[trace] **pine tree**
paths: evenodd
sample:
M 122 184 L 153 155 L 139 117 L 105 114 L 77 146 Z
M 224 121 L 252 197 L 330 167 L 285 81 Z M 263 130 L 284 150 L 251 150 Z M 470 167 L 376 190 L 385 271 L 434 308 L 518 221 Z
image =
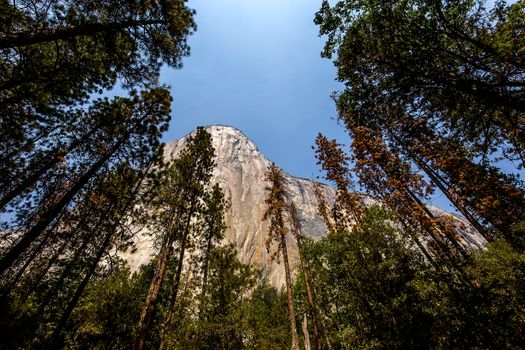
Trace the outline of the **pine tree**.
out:
M 141 3 L 128 2 L 122 3 L 81 1 L 71 2 L 54 2 L 32 6 L 26 6 L 20 3 L 8 4 L 4 2 L 0 5 L 0 66 L 3 73 L 0 79 L 0 108 L 2 116 L 2 142 L 13 142 L 10 146 L 19 145 L 33 146 L 25 141 L 25 132 L 28 136 L 51 127 L 64 118 L 53 114 L 64 106 L 70 107 L 87 101 L 92 93 L 111 88 L 120 80 L 133 89 L 139 86 L 153 87 L 157 84 L 158 74 L 163 63 L 176 67 L 180 67 L 182 57 L 190 53 L 185 39 L 196 29 L 193 20 L 194 12 L 186 7 L 184 0 L 143 2 Z
M 326 172 L 326 179 L 334 183 L 337 189 L 334 207 L 332 211 L 333 222 L 337 231 L 349 230 L 352 225 L 359 223 L 363 215 L 364 207 L 362 199 L 355 189 L 355 185 L 350 173 L 349 164 L 351 158 L 341 149 L 341 145 L 335 139 L 330 141 L 323 134 L 319 134 L 316 138 L 316 157 L 322 170 Z M 325 205 L 323 200 L 319 200 L 321 205 Z
M 41 187 L 33 191 L 30 196 L 36 199 L 37 204 L 34 209 L 30 206 L 20 211 L 20 216 L 22 227 L 20 238 L 5 251 L 0 261 L 0 274 L 4 274 L 9 269 L 13 267 L 22 255 L 45 234 L 46 230 L 53 226 L 58 227 L 59 219 L 69 208 L 74 206 L 78 199 L 96 183 L 98 179 L 123 164 L 133 168 L 139 168 L 145 166 L 156 153 L 160 144 L 159 139 L 161 132 L 165 130 L 170 109 L 170 98 L 168 92 L 163 89 L 156 89 L 128 99 L 117 98 L 113 101 L 104 99 L 97 102 L 92 114 L 101 116 L 105 115 L 108 121 L 106 126 L 98 130 L 97 138 L 76 151 L 80 152 L 71 157 L 72 169 L 59 169 L 59 176 L 54 178 L 55 182 L 48 183 L 44 182 L 40 183 Z
M 299 253 L 300 264 L 300 268 L 302 272 L 307 296 L 308 303 L 310 307 L 310 313 L 312 321 L 314 340 L 314 348 L 321 350 L 323 345 L 321 344 L 318 320 L 318 312 L 314 294 L 314 290 L 312 284 L 313 280 L 310 268 L 305 260 L 303 249 L 303 242 L 304 238 L 296 207 L 289 197 L 287 195 L 287 200 L 288 212 L 290 217 L 293 234 L 296 240 Z M 303 332 L 305 339 L 305 349 L 307 343 L 309 347 L 309 341 L 307 332 Z M 325 333 L 325 341 L 330 348 L 330 341 Z M 304 316 L 304 324 L 307 324 L 306 313 Z M 303 329 L 308 330 L 307 325 L 303 325 Z
M 432 118 L 443 128 L 471 147 L 479 155 L 499 149 L 506 149 L 505 156 L 518 159 L 523 165 L 523 114 L 525 107 L 522 93 L 524 61 L 517 53 L 523 45 L 523 5 L 521 1 L 514 3 L 498 2 L 489 7 L 483 0 L 435 1 L 418 0 L 386 2 L 379 4 L 373 1 L 357 1 L 342 0 L 331 5 L 325 0 L 315 19 L 322 35 L 328 35 L 323 55 L 330 58 L 336 53 L 339 79 L 348 83 L 343 96 L 352 106 L 353 119 L 374 121 L 381 110 L 389 109 L 419 117 Z
M 362 186 L 379 199 L 395 213 L 400 223 L 405 226 L 407 232 L 417 231 L 426 232 L 426 236 L 430 239 L 430 244 L 425 245 L 417 235 L 411 235 L 411 239 L 415 242 L 428 261 L 434 264 L 437 257 L 441 257 L 445 260 L 440 262 L 440 269 L 446 265 L 462 274 L 462 270 L 458 261 L 461 256 L 465 254 L 464 248 L 458 242 L 456 228 L 447 218 L 436 217 L 426 206 L 423 201 L 431 194 L 433 189 L 424 180 L 420 175 L 416 174 L 408 164 L 392 153 L 383 140 L 382 134 L 363 127 L 351 128 L 353 159 L 355 165 L 353 169 Z M 330 142 L 319 135 L 317 142 L 317 149 L 318 157 L 331 166 L 324 166 L 328 178 L 339 178 L 350 176 L 349 168 L 338 164 L 349 159 L 334 140 Z M 352 197 L 344 197 L 338 196 L 334 207 L 349 207 L 347 203 L 341 201 L 350 200 L 352 205 L 355 201 Z M 345 218 L 344 213 L 329 218 L 329 225 Z M 327 157 L 331 154 L 341 154 L 336 157 Z M 339 232 L 345 231 L 344 226 Z M 324 203 L 321 197 L 320 205 Z M 433 252 L 428 251 L 433 247 Z
M 249 292 L 256 283 L 255 272 L 249 265 L 241 263 L 237 257 L 237 252 L 232 244 L 213 248 L 209 254 L 208 277 L 208 286 L 206 294 L 200 296 L 199 316 L 197 322 L 198 331 L 194 345 L 195 349 L 211 349 L 216 348 L 230 350 L 246 348 L 246 330 L 243 325 L 245 316 L 242 312 L 242 305 L 249 297 Z
M 53 2 L 35 2 L 30 6 L 20 3 L 0 4 L 0 211 L 14 213 L 9 221 L 2 222 L 0 228 L 10 240 L 0 248 L 0 275 L 4 294 L 24 284 L 28 288 L 42 284 L 66 255 L 80 260 L 79 247 L 89 249 L 91 236 L 79 238 L 86 220 L 77 218 L 82 201 L 96 190 L 104 178 L 122 166 L 137 169 L 145 166 L 160 147 L 159 136 L 166 130 L 171 100 L 167 90 L 158 86 L 158 74 L 163 63 L 179 68 L 183 57 L 190 53 L 185 39 L 195 30 L 193 11 L 187 8 L 184 1 L 156 1 L 147 3 Z M 100 94 L 114 86 L 120 81 L 129 92 L 130 98 L 93 99 L 92 94 Z M 52 293 L 43 292 L 47 299 L 52 299 Z M 146 88 L 145 92 L 137 93 L 139 88 Z M 98 219 L 104 225 L 105 216 Z M 112 237 L 107 244 L 112 247 Z
M 219 185 L 215 183 L 210 192 L 206 197 L 206 206 L 203 219 L 204 223 L 203 233 L 200 245 L 200 248 L 202 252 L 202 290 L 201 297 L 204 298 L 207 290 L 210 253 L 217 243 L 223 238 L 226 227 L 224 220 L 225 210 L 229 206 Z
M 303 252 L 306 260 L 319 281 L 317 291 L 318 305 L 326 316 L 330 337 L 334 342 L 334 348 L 355 348 L 359 349 L 372 348 L 383 348 L 396 349 L 424 347 L 429 323 L 424 311 L 424 302 L 420 300 L 415 286 L 418 281 L 420 270 L 426 266 L 418 252 L 414 250 L 407 236 L 389 223 L 389 214 L 378 206 L 366 209 L 362 221 L 349 232 L 339 232 L 325 236 L 318 242 L 306 242 Z
M 77 306 L 88 284 L 107 263 L 107 257 L 111 251 L 118 251 L 129 245 L 133 238 L 133 232 L 128 226 L 131 210 L 137 200 L 138 191 L 147 171 L 133 169 L 126 166 L 121 166 L 111 173 L 104 176 L 92 191 L 88 192 L 74 210 L 74 214 L 62 219 L 62 223 L 56 232 L 47 232 L 49 239 L 40 241 L 47 243 L 38 245 L 39 252 L 30 256 L 22 267 L 28 271 L 19 273 L 19 281 L 11 285 L 2 298 L 3 303 L 9 304 L 15 301 L 29 306 L 27 312 L 33 313 L 32 321 L 25 324 L 27 328 L 37 335 L 29 338 L 20 337 L 16 341 L 20 344 L 30 341 L 34 341 L 34 346 L 60 348 L 63 341 L 63 331 L 67 328 L 71 315 Z
M 478 164 L 469 159 L 467 153 L 460 145 L 431 131 L 428 121 L 424 119 L 414 120 L 406 117 L 400 119 L 398 124 L 391 128 L 397 127 L 397 135 L 391 130 L 392 138 L 413 161 L 419 167 L 428 175 L 431 180 L 469 221 L 488 241 L 492 240 L 494 235 L 500 235 L 505 237 L 514 244 L 519 245 L 519 237 L 520 233 L 516 225 L 523 220 L 523 212 L 521 208 L 525 207 L 525 192 L 519 188 L 519 182 L 514 178 L 499 171 L 496 167 L 483 164 Z
M 320 32 L 328 36 L 323 56 L 337 55 L 338 79 L 346 83 L 345 91 L 335 96 L 339 115 L 352 136 L 365 129 L 371 139 L 379 133 L 389 151 L 424 172 L 431 181 L 488 241 L 501 235 L 518 247 L 523 245 L 519 223 L 522 219 L 525 196 L 522 183 L 515 176 L 524 165 L 523 120 L 523 97 L 521 93 L 523 62 L 510 53 L 520 47 L 521 39 L 507 41 L 507 36 L 520 36 L 523 4 L 498 2 L 492 8 L 484 6 L 483 1 L 432 2 L 415 0 L 404 2 L 387 2 L 380 4 L 370 1 L 339 1 L 332 6 L 325 1 L 316 16 L 316 22 L 320 27 Z M 506 166 L 507 175 L 498 168 L 501 158 L 519 163 L 517 167 Z
M 292 339 L 291 350 L 299 350 L 299 341 L 297 333 L 296 322 L 292 293 L 291 271 L 289 264 L 286 240 L 288 230 L 286 227 L 286 191 L 282 172 L 273 162 L 267 170 L 265 179 L 271 184 L 266 188 L 268 195 L 265 201 L 267 208 L 264 214 L 263 220 L 270 220 L 269 230 L 266 245 L 268 252 L 270 252 L 271 246 L 275 241 L 278 245 L 278 250 L 273 254 L 273 258 L 281 253 L 285 271 L 286 283 L 288 302 L 288 309 Z
M 174 244 L 177 244 L 178 254 L 177 265 L 170 295 L 170 302 L 168 312 L 164 324 L 163 338 L 168 333 L 172 326 L 173 311 L 177 298 L 186 250 L 193 238 L 191 234 L 192 226 L 192 220 L 204 210 L 202 203 L 214 164 L 214 150 L 211 144 L 211 135 L 200 126 L 194 135 L 188 137 L 188 144 L 175 161 L 160 171 L 157 177 L 150 185 L 151 198 L 147 201 L 147 208 L 152 214 L 150 226 L 150 230 L 156 234 L 161 243 L 160 251 L 157 260 L 155 273 L 150 283 L 149 290 L 143 307 L 135 348 L 142 349 L 145 345 L 146 338 L 149 332 L 158 297 L 165 278 L 168 265 L 174 251 Z
M 290 348 L 291 335 L 288 324 L 289 320 L 287 301 L 287 297 L 284 293 L 280 293 L 273 287 L 269 285 L 263 280 L 258 283 L 253 290 L 249 298 L 242 307 L 244 318 L 242 323 L 246 332 L 246 340 L 245 347 L 249 349 L 279 349 L 285 350 Z

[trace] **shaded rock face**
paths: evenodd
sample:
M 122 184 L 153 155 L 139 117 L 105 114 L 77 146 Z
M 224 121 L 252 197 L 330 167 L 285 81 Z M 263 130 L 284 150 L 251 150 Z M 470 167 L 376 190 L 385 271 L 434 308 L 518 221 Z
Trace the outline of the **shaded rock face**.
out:
M 268 222 L 263 221 L 263 216 L 266 209 L 265 199 L 267 195 L 265 188 L 269 185 L 264 178 L 270 162 L 242 132 L 230 126 L 209 126 L 205 129 L 212 135 L 212 141 L 216 156 L 216 164 L 211 182 L 219 184 L 230 203 L 225 219 L 227 226 L 223 243 L 232 243 L 236 246 L 240 260 L 262 271 L 262 275 L 267 278 L 270 284 L 279 289 L 285 285 L 284 265 L 273 259 L 267 251 L 265 243 L 268 236 Z M 325 234 L 326 230 L 325 224 L 317 212 L 317 201 L 313 189 L 314 181 L 295 177 L 284 173 L 288 191 L 297 208 L 304 235 L 316 239 Z M 138 241 L 134 252 L 125 255 L 133 270 L 150 260 L 156 252 L 150 237 L 144 233 Z M 454 216 L 460 239 L 465 246 L 482 246 L 485 240 L 463 219 Z M 186 144 L 187 136 L 179 140 L 167 144 L 165 150 L 165 159 L 174 159 Z M 291 267 L 295 270 L 299 264 L 297 245 L 290 233 L 287 238 L 288 253 Z M 321 184 L 321 190 L 329 203 L 335 198 L 335 189 Z M 434 207 L 429 207 L 436 216 L 451 215 L 446 212 Z M 377 202 L 368 197 L 364 197 L 365 204 L 370 205 Z
M 285 283 L 284 266 L 271 258 L 266 249 L 265 244 L 268 234 L 268 222 L 263 222 L 263 216 L 266 209 L 265 199 L 267 195 L 265 188 L 269 184 L 263 179 L 270 162 L 244 134 L 237 129 L 226 126 L 210 126 L 205 129 L 212 135 L 212 141 L 216 156 L 216 164 L 211 182 L 219 184 L 230 203 L 225 219 L 228 228 L 225 233 L 225 242 L 234 243 L 241 261 L 261 270 L 271 285 L 279 288 Z M 315 195 L 312 187 L 314 182 L 310 180 L 302 179 L 285 174 L 285 178 L 290 195 L 297 208 L 304 234 L 310 237 L 320 237 L 325 231 L 325 224 L 317 214 L 317 204 Z M 166 144 L 165 158 L 175 158 L 186 143 L 186 137 L 177 141 Z M 297 246 L 294 239 L 289 234 L 287 242 L 291 266 L 296 266 L 298 262 L 298 255 Z M 327 198 L 334 198 L 335 190 L 323 184 L 322 188 Z

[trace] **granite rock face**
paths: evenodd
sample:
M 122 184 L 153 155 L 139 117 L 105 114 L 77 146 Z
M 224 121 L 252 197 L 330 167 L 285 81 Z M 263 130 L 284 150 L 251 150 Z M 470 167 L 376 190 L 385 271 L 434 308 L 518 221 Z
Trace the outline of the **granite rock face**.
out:
M 266 209 L 265 203 L 267 182 L 264 181 L 265 172 L 271 163 L 241 131 L 233 127 L 214 125 L 205 128 L 212 136 L 212 141 L 216 156 L 215 160 L 216 164 L 210 184 L 218 183 L 223 191 L 230 204 L 225 216 L 227 228 L 225 234 L 224 243 L 234 243 L 240 260 L 260 270 L 271 285 L 281 289 L 285 282 L 284 266 L 277 261 L 272 259 L 265 246 L 268 233 L 268 222 L 263 222 L 263 216 Z M 297 208 L 304 235 L 314 238 L 322 236 L 325 232 L 325 224 L 317 213 L 317 201 L 312 187 L 314 182 L 310 180 L 298 178 L 285 174 L 288 190 Z M 134 270 L 151 259 L 155 253 L 154 245 L 149 235 L 145 233 L 140 235 L 133 252 L 123 255 Z M 165 159 L 174 159 L 186 144 L 187 135 L 179 140 L 168 143 L 165 148 Z M 291 268 L 295 268 L 299 262 L 296 241 L 290 235 L 286 238 Z M 326 198 L 334 198 L 335 190 L 329 186 L 320 185 Z
M 263 215 L 266 208 L 264 201 L 267 195 L 265 188 L 268 184 L 263 179 L 270 162 L 240 130 L 227 126 L 214 125 L 205 128 L 212 136 L 216 157 L 216 164 L 211 183 L 218 183 L 231 204 L 226 214 L 225 220 L 227 225 L 224 242 L 235 244 L 241 261 L 261 270 L 271 285 L 281 289 L 285 282 L 284 266 L 271 258 L 266 249 L 265 243 L 268 233 L 268 222 L 263 222 Z M 313 188 L 314 181 L 285 174 L 285 178 L 290 195 L 297 208 L 304 235 L 315 239 L 321 237 L 326 231 L 325 223 L 317 213 L 317 203 Z M 152 241 L 144 234 L 137 243 L 135 252 L 125 255 L 133 269 L 150 260 L 155 253 Z M 482 239 L 470 229 L 463 219 L 457 218 L 458 224 L 467 245 L 483 245 Z M 166 159 L 175 158 L 186 143 L 187 136 L 179 140 L 166 144 L 165 155 Z M 295 240 L 288 234 L 287 242 L 290 264 L 295 269 L 298 264 L 298 252 Z M 321 189 L 328 201 L 335 199 L 335 189 L 321 184 Z M 431 208 L 434 213 L 440 215 L 450 215 L 437 208 Z M 364 203 L 371 204 L 374 200 L 367 198 Z
M 270 284 L 279 288 L 284 284 L 284 267 L 276 261 L 272 260 L 266 249 L 265 244 L 268 232 L 268 222 L 263 222 L 263 215 L 266 208 L 264 201 L 267 195 L 265 188 L 268 184 L 264 180 L 264 175 L 271 162 L 257 149 L 256 145 L 245 136 L 240 130 L 227 126 L 210 126 L 205 129 L 212 135 L 212 141 L 216 156 L 216 165 L 211 182 L 219 184 L 230 203 L 225 219 L 228 228 L 225 234 L 225 242 L 234 243 L 237 248 L 240 260 L 262 271 L 263 275 L 267 277 Z M 325 224 L 317 214 L 317 205 L 315 195 L 312 188 L 313 181 L 298 178 L 285 174 L 285 179 L 292 199 L 297 207 L 304 234 L 310 237 L 320 237 L 325 231 Z M 166 158 L 176 157 L 178 153 L 185 145 L 186 137 L 166 145 Z M 287 242 L 291 266 L 297 265 L 298 259 L 297 245 L 290 235 Z M 322 185 L 326 198 L 332 198 L 335 193 L 335 189 Z

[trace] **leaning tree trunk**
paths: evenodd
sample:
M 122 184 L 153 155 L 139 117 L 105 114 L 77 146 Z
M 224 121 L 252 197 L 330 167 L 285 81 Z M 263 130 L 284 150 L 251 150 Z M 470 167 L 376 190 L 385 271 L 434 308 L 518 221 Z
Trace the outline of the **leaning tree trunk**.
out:
M 166 24 L 166 21 L 156 20 L 128 20 L 130 21 L 102 23 L 89 23 L 80 25 L 75 27 L 46 29 L 35 32 L 31 31 L 22 31 L 11 33 L 0 32 L 0 49 L 19 47 L 48 42 L 59 40 L 68 40 L 78 36 L 91 36 L 100 33 L 106 32 L 108 33 L 115 32 L 134 27 L 153 25 Z
M 167 342 L 167 338 L 172 326 L 173 319 L 173 315 L 177 299 L 182 271 L 186 245 L 186 237 L 184 237 L 181 246 L 181 250 L 178 259 L 177 269 L 175 279 L 173 285 L 172 285 L 170 302 L 168 310 L 162 331 L 161 338 L 158 349 L 161 350 L 165 349 Z
M 58 203 L 45 212 L 35 225 L 28 231 L 24 235 L 20 240 L 0 261 L 0 275 L 4 274 L 6 270 L 10 268 L 13 264 L 54 220 L 82 189 L 96 174 L 113 155 L 124 142 L 126 137 L 123 137 L 115 144 L 109 152 L 108 152 L 100 159 L 82 176 L 78 180 L 58 202 Z
M 184 258 L 187 240 L 189 232 L 190 223 L 195 204 L 195 197 L 191 204 L 190 209 L 187 216 L 182 237 L 179 256 L 177 264 L 177 269 L 174 283 L 172 287 L 171 296 L 170 302 L 167 314 L 162 331 L 160 344 L 159 345 L 159 350 L 162 350 L 166 347 L 168 334 L 171 329 L 173 318 L 173 313 L 175 308 L 183 266 L 183 262 Z
M 170 303 L 162 331 L 162 334 L 160 339 L 159 350 L 165 349 L 167 344 L 168 333 L 170 332 L 173 319 L 173 312 L 175 309 L 175 305 L 177 302 L 177 296 L 179 293 L 180 277 L 182 273 L 182 269 L 184 261 L 184 255 L 186 250 L 187 230 L 183 235 L 182 239 L 179 256 L 179 260 L 177 262 L 177 270 L 175 274 L 175 278 L 171 291 L 171 296 Z
M 81 138 L 72 142 L 64 151 L 61 147 L 57 147 L 46 155 L 43 159 L 33 160 L 36 165 L 36 169 L 31 173 L 31 169 L 27 170 L 28 174 L 20 179 L 20 182 L 16 183 L 13 188 L 4 192 L 2 188 L 2 195 L 0 198 L 0 209 L 2 209 L 15 198 L 31 189 L 43 175 L 58 164 L 62 159 L 64 157 L 87 140 L 92 132 L 89 132 Z
M 322 310 L 319 310 L 319 314 L 323 331 L 323 333 L 328 350 L 332 350 L 333 348 L 328 331 L 327 325 Z
M 315 304 L 313 293 L 310 284 L 310 280 L 307 272 L 307 268 L 303 258 L 300 257 L 301 270 L 302 270 L 304 279 L 308 302 L 311 310 L 313 331 L 314 333 L 314 347 L 319 350 L 323 349 L 319 340 L 319 330 L 317 318 L 317 308 Z
M 62 333 L 68 322 L 71 315 L 84 291 L 95 271 L 99 263 L 110 244 L 115 231 L 117 227 L 113 227 L 110 232 L 108 232 L 95 258 L 91 264 L 88 271 L 77 288 L 73 297 L 70 301 L 51 337 L 50 349 L 58 349 L 62 347 L 63 338 Z
M 144 348 L 146 337 L 148 333 L 153 315 L 164 277 L 166 273 L 167 263 L 172 253 L 172 241 L 167 235 L 164 239 L 159 256 L 159 261 L 154 277 L 151 281 L 146 299 L 141 314 L 138 333 L 135 343 L 135 350 L 141 350 Z
M 433 184 L 438 187 L 447 198 L 463 215 L 478 232 L 490 243 L 493 239 L 486 229 L 467 209 L 450 191 L 450 190 L 445 184 L 442 178 L 429 166 L 425 162 L 420 156 L 410 151 L 408 146 L 390 131 L 391 136 L 398 145 L 400 145 L 407 154 L 413 159 L 417 166 L 425 172 Z
M 128 200 L 120 207 L 121 213 L 113 223 L 107 230 L 103 241 L 94 259 L 89 267 L 88 271 L 77 288 L 73 297 L 70 301 L 51 337 L 51 349 L 60 348 L 62 345 L 63 340 L 62 333 L 67 324 L 72 313 L 78 303 L 103 256 L 111 245 L 119 227 L 127 214 L 129 209 L 133 206 L 139 193 L 142 183 L 150 169 L 150 168 L 154 161 L 151 161 L 140 179 L 135 184 Z M 117 206 L 112 203 L 105 213 L 98 221 L 98 225 L 100 225 L 109 217 L 108 212 L 112 212 Z M 83 251 L 80 248 L 77 253 Z

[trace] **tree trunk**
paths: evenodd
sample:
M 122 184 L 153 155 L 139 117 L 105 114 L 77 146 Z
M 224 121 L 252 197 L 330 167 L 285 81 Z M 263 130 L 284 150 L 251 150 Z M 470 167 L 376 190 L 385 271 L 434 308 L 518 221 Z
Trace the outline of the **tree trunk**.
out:
M 15 287 L 22 277 L 27 269 L 36 258 L 43 250 L 50 236 L 49 234 L 44 236 L 44 237 L 26 261 L 18 271 L 6 290 L 8 294 L 14 287 Z M 61 248 L 58 249 L 61 251 Z M 53 257 L 57 255 L 55 254 Z
M 481 235 L 490 243 L 493 239 L 487 232 L 487 231 L 471 213 L 460 203 L 454 197 L 449 190 L 441 180 L 436 175 L 433 169 L 429 167 L 421 161 L 417 162 L 417 163 L 429 177 L 432 181 L 450 201 L 464 216 Z
M 307 350 L 311 350 L 310 340 L 309 339 L 308 324 L 306 314 L 306 312 L 303 316 L 302 328 L 303 332 L 304 340 L 304 349 Z
M 139 329 L 134 349 L 137 350 L 142 350 L 144 347 L 146 338 L 149 332 L 152 317 L 155 311 L 156 304 L 166 272 L 168 260 L 170 259 L 173 249 L 173 233 L 177 231 L 178 222 L 182 214 L 180 210 L 183 210 L 179 207 L 173 210 L 175 211 L 170 219 L 170 223 L 171 227 L 168 228 L 166 236 L 165 235 L 159 256 L 158 265 L 153 279 L 151 280 L 147 296 L 144 304 L 139 323 Z M 178 192 L 182 198 L 186 194 L 179 189 Z M 193 171 L 188 182 L 188 183 L 192 183 L 193 179 Z
M 90 23 L 82 24 L 76 27 L 53 29 L 46 29 L 35 32 L 33 31 L 26 31 L 11 33 L 0 32 L 0 49 L 19 47 L 59 40 L 67 40 L 79 36 L 86 36 L 104 32 L 113 32 L 133 27 L 163 24 L 167 22 L 160 20 L 134 20 L 130 21 L 105 23 Z
M 322 308 L 317 308 L 319 314 L 318 314 L 325 343 L 328 349 L 328 350 L 332 350 L 333 348 L 328 331 L 328 327 L 327 326 Z M 317 296 L 317 291 L 316 287 L 317 283 L 314 276 L 312 276 L 312 290 L 315 296 L 316 294 Z
M 280 240 L 280 246 L 281 252 L 283 256 L 283 261 L 285 269 L 286 282 L 288 305 L 288 310 L 291 330 L 292 338 L 291 350 L 300 350 L 298 337 L 296 325 L 296 321 L 293 302 L 292 288 L 291 275 L 289 264 L 287 248 L 285 237 L 282 233 L 281 235 Z
M 440 266 L 436 263 L 434 259 L 428 251 L 424 246 L 417 235 L 410 233 L 410 237 L 416 244 L 424 256 L 431 264 L 434 268 L 439 269 L 440 269 Z M 410 226 L 406 220 L 406 219 L 397 214 L 397 212 L 394 212 L 394 214 L 398 219 L 401 223 L 403 227 L 406 232 L 411 232 L 411 227 Z
M 183 263 L 191 219 L 193 215 L 194 207 L 196 203 L 195 198 L 193 198 L 186 220 L 185 224 L 180 248 L 179 257 L 177 264 L 177 269 L 173 286 L 172 286 L 170 303 L 162 331 L 160 344 L 159 345 L 159 350 L 165 349 L 167 342 L 167 337 L 171 329 L 173 318 L 174 309 L 176 304 L 179 288 L 180 280 L 182 272 L 183 267 Z
M 103 256 L 107 251 L 118 228 L 129 209 L 135 202 L 140 190 L 142 183 L 150 169 L 154 161 L 152 158 L 141 178 L 136 182 L 128 200 L 121 205 L 121 213 L 117 220 L 112 224 L 106 234 L 104 241 L 99 249 L 97 254 L 89 269 L 77 289 L 72 299 L 69 303 L 57 326 L 51 338 L 51 349 L 59 348 L 62 344 L 62 332 L 66 325 L 72 313 L 95 271 Z M 117 204 L 113 203 L 107 209 L 97 222 L 97 228 L 105 222 L 109 218 L 109 214 L 119 207 L 118 201 Z M 83 246 L 76 251 L 75 256 L 66 268 L 70 268 L 75 261 L 79 258 L 79 254 L 83 252 L 88 241 L 84 236 Z M 61 279 L 67 275 L 66 270 L 62 274 Z
M 75 230 L 71 233 L 70 233 L 68 238 L 64 238 L 62 243 L 55 253 L 48 262 L 45 268 L 40 271 L 35 271 L 39 273 L 36 278 L 34 278 L 30 285 L 29 289 L 31 290 L 40 284 L 47 273 L 64 252 L 68 249 L 70 245 L 76 246 L 80 241 L 84 242 L 88 239 L 86 237 L 82 237 L 74 239 L 74 236 L 78 230 L 85 222 L 87 218 L 86 216 L 83 216 L 81 220 L 77 224 Z M 77 248 L 77 251 L 84 252 L 85 246 L 83 242 L 81 248 Z M 76 258 L 73 258 L 72 261 L 76 261 Z M 68 267 L 71 262 L 71 260 L 68 264 Z M 100 218 L 99 223 L 102 222 Z
M 147 296 L 145 300 L 139 324 L 139 328 L 137 338 L 135 342 L 135 350 L 141 350 L 144 348 L 146 337 L 149 331 L 151 320 L 154 313 L 156 304 L 166 271 L 167 267 L 167 263 L 172 253 L 172 241 L 168 235 L 164 239 L 159 256 L 159 261 L 154 277 L 150 283 L 150 284 Z
M 43 314 L 43 312 L 47 306 L 51 301 L 54 295 L 63 287 L 65 279 L 67 278 L 71 271 L 74 265 L 82 254 L 85 253 L 85 249 L 90 241 L 89 237 L 85 236 L 83 240 L 81 245 L 77 249 L 73 257 L 66 266 L 62 272 L 58 281 L 51 287 L 49 289 L 45 295 L 37 313 L 39 315 Z
M 177 299 L 179 287 L 183 264 L 184 255 L 185 247 L 185 238 L 184 238 L 181 246 L 181 250 L 179 255 L 177 269 L 174 282 L 172 286 L 170 302 L 167 314 L 165 319 L 163 328 L 162 329 L 161 338 L 158 349 L 161 350 L 165 349 L 167 342 L 167 338 L 169 333 L 171 329 L 171 325 L 173 320 L 173 315 Z
M 106 235 L 104 241 L 90 267 L 77 289 L 73 297 L 70 301 L 51 337 L 50 349 L 60 349 L 63 341 L 62 333 L 67 324 L 70 316 L 76 306 L 86 287 L 94 273 L 102 257 L 107 250 L 117 227 L 115 225 Z
M 91 167 L 56 204 L 44 213 L 40 219 L 4 257 L 0 261 L 0 275 L 4 274 L 7 269 L 10 268 L 15 261 L 21 254 L 25 252 L 34 241 L 53 221 L 72 200 L 89 181 L 103 166 L 119 148 L 123 143 L 126 137 L 123 137 L 113 146 L 111 150 L 95 163 Z
M 314 347 L 319 350 L 322 350 L 322 345 L 319 339 L 319 329 L 317 319 L 317 309 L 314 298 L 313 292 L 310 285 L 310 280 L 309 276 L 310 270 L 304 259 L 302 241 L 303 236 L 302 229 L 298 216 L 296 207 L 292 200 L 287 196 L 289 215 L 290 213 L 294 236 L 296 240 L 299 254 L 301 270 L 302 270 L 307 294 L 307 297 L 311 312 L 314 335 Z
M 319 350 L 323 349 L 319 340 L 319 329 L 317 319 L 317 308 L 315 304 L 313 293 L 311 289 L 308 275 L 306 266 L 303 258 L 301 256 L 301 268 L 303 271 L 303 278 L 304 278 L 307 295 L 308 302 L 311 310 L 312 319 L 312 323 L 314 335 L 314 347 Z
M 26 169 L 25 172 L 29 172 L 29 176 L 24 178 L 10 190 L 3 194 L 0 200 L 0 210 L 4 208 L 9 202 L 35 185 L 40 178 L 50 169 L 60 162 L 62 158 L 88 139 L 90 134 L 88 132 L 84 137 L 71 143 L 67 149 L 62 151 L 60 147 L 58 147 L 49 153 L 44 159 L 34 160 L 38 165 L 37 169 L 32 172 Z
M 441 233 L 441 236 L 451 242 L 457 252 L 461 254 L 464 257 L 468 256 L 465 250 L 461 245 L 460 247 L 459 243 L 455 239 L 447 237 L 442 231 L 441 228 L 437 227 L 434 221 L 436 218 L 432 212 L 428 208 L 413 192 L 407 189 L 407 192 L 416 205 L 421 208 L 432 222 L 433 225 L 436 230 Z M 450 250 L 440 239 L 435 238 L 436 242 L 440 244 L 445 250 L 447 254 L 451 253 Z
M 190 290 L 189 286 L 189 282 L 191 277 L 191 272 L 187 271 L 185 275 L 184 288 L 181 295 L 182 299 L 186 303 L 181 303 L 178 308 L 178 318 L 181 319 L 184 317 L 186 308 L 190 306 L 191 304 L 191 299 L 188 297 L 192 295 L 193 290 Z
M 459 277 L 467 284 L 471 285 L 471 281 L 467 275 L 463 268 L 458 262 L 456 257 L 448 246 L 442 240 L 440 236 L 445 236 L 440 230 L 440 228 L 432 221 L 431 223 L 434 227 L 424 227 L 425 231 L 431 236 L 433 240 L 440 248 L 448 259 L 452 267 L 459 273 Z M 421 208 L 430 219 L 433 220 L 434 216 L 422 202 L 409 189 L 406 189 L 407 194 L 409 195 L 411 200 L 420 208 Z M 456 249 L 463 257 L 467 257 L 465 250 L 461 247 L 457 247 L 460 245 L 452 239 L 451 241 Z M 432 230 L 437 229 L 437 234 Z
M 60 246 L 51 257 L 45 267 L 41 270 L 35 272 L 38 273 L 36 278 L 33 278 L 28 288 L 29 290 L 33 290 L 35 288 L 40 284 L 47 273 L 60 257 L 69 247 L 71 244 L 75 248 L 81 241 L 82 243 L 81 248 L 76 248 L 75 254 L 74 258 L 70 260 L 68 264 L 65 269 L 69 270 L 69 266 L 77 259 L 84 250 L 88 242 L 88 238 L 84 237 L 81 234 L 80 237 L 74 237 L 80 228 L 87 221 L 88 215 L 82 215 L 82 217 L 75 226 L 75 229 L 69 232 L 67 237 L 62 238 L 62 243 Z M 97 227 L 104 221 L 104 217 L 100 217 L 98 221 Z M 60 220 L 55 221 L 59 222 Z M 61 279 L 63 278 L 61 275 Z
M 444 184 L 442 180 L 436 172 L 423 161 L 418 155 L 413 152 L 409 151 L 407 146 L 392 132 L 389 133 L 396 142 L 398 144 L 406 151 L 415 162 L 427 175 L 430 179 L 441 191 L 448 199 L 464 216 L 471 224 L 488 242 L 492 242 L 492 237 L 488 234 L 486 230 L 472 214 L 453 196 L 448 187 Z
M 213 226 L 209 229 L 209 234 L 207 238 L 207 243 L 203 265 L 203 277 L 202 286 L 201 299 L 205 299 L 204 298 L 206 294 L 207 283 L 208 273 L 209 257 L 212 247 L 212 240 Z
M 328 350 L 332 350 L 332 343 L 328 334 L 328 330 L 321 310 L 317 308 L 315 297 L 315 282 L 314 278 L 310 279 L 312 280 L 313 287 L 311 286 L 306 269 L 311 274 L 310 270 L 308 266 L 304 265 L 303 275 L 305 282 L 306 289 L 306 293 L 308 298 L 308 302 L 312 311 L 312 323 L 314 330 L 314 341 L 317 342 L 313 345 L 319 350 L 321 350 L 323 347 L 320 340 L 318 318 L 320 319 L 323 331 L 323 336 Z M 303 261 L 301 261 L 301 268 L 303 268 Z
M 332 350 L 333 348 L 328 331 L 328 330 L 324 317 L 322 310 L 319 310 L 319 318 L 320 318 L 326 345 L 327 345 L 328 350 Z

